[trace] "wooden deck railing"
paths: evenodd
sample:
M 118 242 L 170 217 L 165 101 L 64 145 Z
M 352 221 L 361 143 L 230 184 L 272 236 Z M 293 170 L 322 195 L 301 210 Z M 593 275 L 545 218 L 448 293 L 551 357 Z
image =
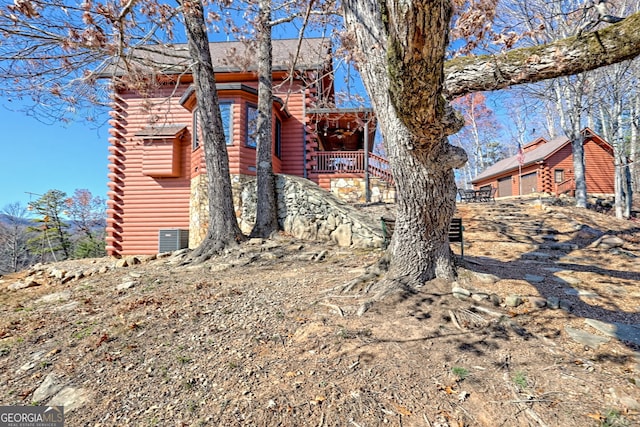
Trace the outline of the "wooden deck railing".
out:
M 363 173 L 364 171 L 364 151 L 319 151 L 314 153 L 314 157 L 317 159 L 316 172 L 321 173 L 338 173 L 342 172 Z
M 561 194 L 569 193 L 571 196 L 575 189 L 575 182 L 573 178 L 570 178 L 558 183 L 555 184 L 555 192 L 556 196 L 560 195 Z
M 316 161 L 314 171 L 318 173 L 351 173 L 364 174 L 364 151 L 319 151 L 312 154 Z M 370 175 L 377 177 L 393 185 L 394 183 L 389 164 L 386 159 L 375 154 L 369 152 L 368 167 Z
M 388 160 L 375 154 L 371 153 L 369 155 L 369 173 L 393 185 L 395 185 L 393 177 Z

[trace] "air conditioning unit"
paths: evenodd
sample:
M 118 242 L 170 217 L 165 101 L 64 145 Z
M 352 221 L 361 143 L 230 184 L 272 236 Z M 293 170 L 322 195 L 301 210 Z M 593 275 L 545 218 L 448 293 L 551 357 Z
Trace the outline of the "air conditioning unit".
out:
M 189 230 L 181 229 L 159 229 L 158 252 L 160 253 L 176 251 L 176 250 L 183 249 L 188 247 L 189 239 Z

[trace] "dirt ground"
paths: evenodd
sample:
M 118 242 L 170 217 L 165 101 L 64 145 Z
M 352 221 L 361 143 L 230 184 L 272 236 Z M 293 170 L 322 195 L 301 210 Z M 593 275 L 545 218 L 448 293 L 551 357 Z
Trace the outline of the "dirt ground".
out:
M 381 251 L 354 250 L 282 236 L 270 241 L 253 241 L 198 266 L 180 266 L 181 257 L 127 259 L 131 266 L 108 258 L 51 264 L 0 279 L 0 401 L 3 405 L 64 404 L 67 426 L 379 426 L 627 426 L 640 424 L 640 337 L 640 271 L 640 223 L 564 206 L 549 205 L 533 200 L 458 205 L 465 228 L 465 248 L 457 283 L 433 281 L 411 294 L 397 295 L 372 304 L 360 315 L 368 296 L 338 292 L 336 288 L 358 277 L 381 256 Z M 372 218 L 392 207 L 372 207 Z M 460 244 L 452 243 L 452 249 L 460 255 Z

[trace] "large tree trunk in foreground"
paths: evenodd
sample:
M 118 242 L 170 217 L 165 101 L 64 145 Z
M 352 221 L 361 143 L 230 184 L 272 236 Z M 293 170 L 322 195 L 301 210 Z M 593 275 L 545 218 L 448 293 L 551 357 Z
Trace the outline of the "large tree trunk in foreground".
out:
M 596 38 L 591 34 L 546 46 L 509 52 L 496 57 L 465 58 L 448 63 L 445 89 L 444 59 L 452 4 L 446 0 L 408 0 L 404 1 L 346 0 L 343 4 L 343 13 L 354 55 L 381 127 L 391 167 L 397 186 L 398 208 L 395 232 L 390 247 L 391 264 L 388 278 L 412 286 L 419 285 L 435 277 L 451 279 L 455 274 L 447 239 L 449 222 L 455 207 L 455 189 L 452 169 L 463 166 L 467 155 L 459 148 L 448 144 L 447 137 L 463 125 L 448 106 L 443 93 L 451 99 L 471 92 L 498 88 L 576 73 L 636 56 L 640 51 L 640 37 L 637 33 L 640 14 L 606 30 Z
M 256 155 L 257 183 L 256 221 L 251 233 L 251 237 L 268 237 L 274 232 L 278 230 L 277 205 L 275 186 L 275 177 L 273 173 L 272 158 L 272 123 L 273 101 L 272 76 L 272 31 L 270 23 L 271 17 L 271 0 L 260 0 L 260 14 L 257 27 L 258 53 L 258 117 L 256 126 L 257 134 L 257 151 Z
M 397 17 L 392 21 L 408 25 L 414 24 L 415 33 L 409 36 L 410 41 L 396 39 L 406 29 L 385 27 L 382 15 L 391 16 L 392 10 L 382 11 L 378 1 L 366 2 L 351 0 L 344 3 L 346 27 L 355 37 L 359 68 L 384 136 L 385 146 L 397 189 L 397 216 L 394 234 L 390 246 L 391 264 L 388 278 L 409 286 L 416 286 L 436 277 L 451 279 L 455 274 L 448 238 L 448 227 L 455 208 L 456 193 L 453 168 L 462 166 L 466 161 L 466 155 L 462 149 L 449 144 L 446 135 L 462 123 L 452 119 L 440 94 L 443 78 L 442 67 L 447 38 L 449 11 L 446 7 L 429 6 L 432 10 Z M 415 78 L 393 79 L 401 75 L 410 74 Z M 409 57 L 424 55 L 419 61 L 412 62 Z M 385 51 L 385 46 L 394 46 L 394 52 Z M 418 35 L 424 29 L 424 37 Z
M 237 222 L 234 209 L 228 157 L 218 100 L 213 66 L 211 59 L 201 0 L 187 0 L 182 2 L 183 13 L 190 55 L 193 62 L 192 67 L 196 89 L 197 105 L 202 123 L 203 145 L 208 183 L 209 220 L 207 236 L 193 254 L 195 260 L 204 260 L 225 247 L 236 243 L 244 239 Z

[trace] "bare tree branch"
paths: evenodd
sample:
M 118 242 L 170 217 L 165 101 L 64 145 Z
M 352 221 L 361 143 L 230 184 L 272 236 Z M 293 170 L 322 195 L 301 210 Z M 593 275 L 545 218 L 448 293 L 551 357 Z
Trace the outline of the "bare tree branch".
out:
M 473 57 L 461 57 L 445 63 L 445 81 L 443 93 L 449 100 L 473 92 L 500 89 L 519 84 L 530 83 L 591 70 L 618 62 L 634 58 L 640 54 L 640 13 L 636 13 L 619 23 L 595 32 L 573 37 L 544 45 L 515 49 L 502 54 Z

